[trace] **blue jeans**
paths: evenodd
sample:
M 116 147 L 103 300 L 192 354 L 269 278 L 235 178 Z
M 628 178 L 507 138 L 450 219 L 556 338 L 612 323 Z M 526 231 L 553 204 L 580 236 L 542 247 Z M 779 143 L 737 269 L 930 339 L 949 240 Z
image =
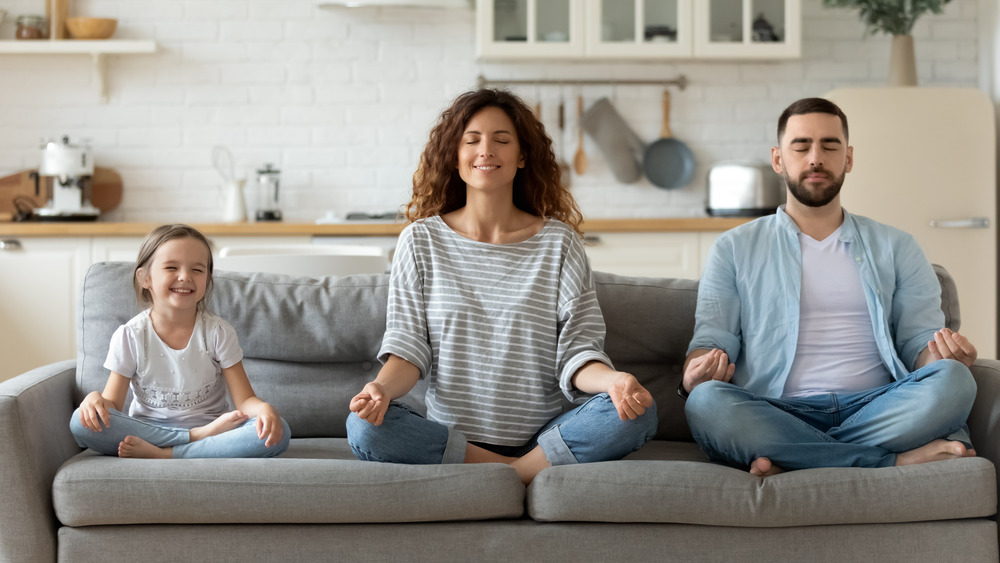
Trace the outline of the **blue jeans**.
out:
M 619 459 L 638 449 L 656 434 L 657 417 L 655 404 L 634 420 L 621 420 L 608 394 L 598 394 L 579 407 L 551 419 L 526 445 L 510 448 L 484 447 L 505 455 L 520 456 L 539 444 L 551 466 L 613 460 Z M 347 419 L 348 442 L 355 456 L 362 460 L 414 464 L 464 463 L 467 440 L 463 434 L 440 423 L 426 419 L 404 404 L 393 401 L 388 408 L 381 425 L 376 426 L 358 418 L 354 412 Z
M 690 393 L 685 410 L 693 436 L 710 459 L 745 468 L 756 458 L 765 457 L 786 470 L 816 467 L 881 467 L 894 465 L 898 454 L 945 437 L 971 445 L 965 424 L 976 395 L 976 384 L 968 367 L 954 360 L 940 360 L 913 372 L 906 377 L 879 388 L 850 394 L 824 394 L 792 399 L 776 399 L 758 396 L 732 384 L 715 381 L 700 384 Z
M 73 414 L 70 423 L 71 432 L 79 445 L 106 455 L 118 456 L 118 444 L 127 436 L 136 436 L 158 447 L 173 447 L 173 458 L 253 458 L 274 457 L 287 450 L 291 434 L 287 423 L 282 419 L 283 431 L 281 441 L 269 447 L 264 446 L 265 440 L 258 438 L 255 426 L 256 418 L 251 419 L 239 427 L 229 431 L 190 443 L 189 429 L 156 424 L 136 419 L 112 409 L 110 425 L 98 433 L 84 427 L 80 421 L 78 408 Z

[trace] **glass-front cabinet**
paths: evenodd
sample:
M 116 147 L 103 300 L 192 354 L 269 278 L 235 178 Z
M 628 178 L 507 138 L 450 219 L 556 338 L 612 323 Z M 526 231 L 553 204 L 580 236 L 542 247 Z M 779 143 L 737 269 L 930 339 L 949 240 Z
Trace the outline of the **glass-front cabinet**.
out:
M 699 0 L 695 5 L 694 56 L 699 57 L 732 58 L 795 58 L 801 55 L 801 0 Z
M 652 58 L 792 58 L 800 56 L 801 0 L 476 0 L 478 57 L 485 59 L 617 58 L 645 59 Z
M 583 3 L 579 0 L 477 0 L 476 6 L 478 55 L 484 58 L 559 58 L 584 56 Z
M 655 57 L 687 57 L 692 54 L 691 9 L 692 0 L 587 0 L 586 51 L 587 56 L 640 58 Z

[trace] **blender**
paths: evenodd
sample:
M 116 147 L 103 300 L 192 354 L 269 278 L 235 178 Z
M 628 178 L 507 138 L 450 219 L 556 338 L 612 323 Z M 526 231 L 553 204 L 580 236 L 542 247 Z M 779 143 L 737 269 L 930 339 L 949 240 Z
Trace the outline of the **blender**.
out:
M 257 189 L 258 193 L 255 217 L 256 221 L 282 221 L 282 214 L 279 203 L 279 198 L 280 170 L 274 169 L 271 163 L 267 163 L 263 168 L 257 170 Z

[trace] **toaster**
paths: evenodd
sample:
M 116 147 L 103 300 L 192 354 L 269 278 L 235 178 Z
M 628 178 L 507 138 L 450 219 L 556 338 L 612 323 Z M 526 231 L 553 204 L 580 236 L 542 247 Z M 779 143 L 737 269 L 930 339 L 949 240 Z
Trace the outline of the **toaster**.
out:
M 760 216 L 774 213 L 779 205 L 785 202 L 786 190 L 782 177 L 773 171 L 770 165 L 765 163 L 731 161 L 717 163 L 710 168 L 708 175 L 707 213 L 711 216 Z

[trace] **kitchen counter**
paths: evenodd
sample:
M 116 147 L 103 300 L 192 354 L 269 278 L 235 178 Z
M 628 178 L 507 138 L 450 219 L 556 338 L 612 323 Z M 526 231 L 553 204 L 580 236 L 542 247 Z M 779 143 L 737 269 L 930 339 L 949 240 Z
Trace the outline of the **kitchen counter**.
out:
M 360 221 L 328 224 L 298 223 L 246 223 L 236 224 L 214 223 L 191 223 L 208 236 L 396 236 L 403 229 L 403 224 L 388 222 L 366 222 Z M 137 222 L 98 222 L 12 222 L 0 223 L 0 237 L 30 236 L 35 237 L 57 237 L 76 236 L 99 237 L 143 236 L 161 223 Z M 590 233 L 613 232 L 722 232 L 749 221 L 754 218 L 703 218 L 610 219 L 597 219 L 586 221 L 583 226 L 584 231 Z

